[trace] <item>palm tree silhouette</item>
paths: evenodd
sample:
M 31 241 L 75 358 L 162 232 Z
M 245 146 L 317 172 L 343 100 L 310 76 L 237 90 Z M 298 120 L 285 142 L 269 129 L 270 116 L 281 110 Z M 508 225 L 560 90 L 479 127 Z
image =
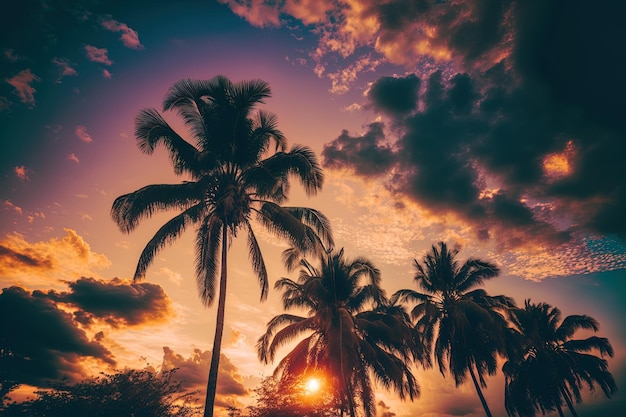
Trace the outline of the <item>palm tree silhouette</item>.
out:
M 380 285 L 380 272 L 366 258 L 345 259 L 343 249 L 339 251 L 328 251 L 320 256 L 320 267 L 315 267 L 306 259 L 301 259 L 299 277 L 297 282 L 285 277 L 276 282 L 275 288 L 283 292 L 282 299 L 285 310 L 303 308 L 307 310 L 307 316 L 281 314 L 268 321 L 266 333 L 260 337 L 257 346 L 260 359 L 266 363 L 274 361 L 277 349 L 301 336 L 306 335 L 278 364 L 274 374 L 285 380 L 301 377 L 311 370 L 322 370 L 330 376 L 335 386 L 334 391 L 341 404 L 341 413 L 348 408 L 351 417 L 356 416 L 356 408 L 361 407 L 367 417 L 375 415 L 375 398 L 370 373 L 386 388 L 393 388 L 403 400 L 406 396 L 411 399 L 419 395 L 419 387 L 409 365 L 412 360 L 421 358 L 422 352 L 421 347 L 414 335 L 408 315 L 400 306 L 390 306 Z
M 144 278 L 147 269 L 164 245 L 172 243 L 191 225 L 196 226 L 195 260 L 198 289 L 204 305 L 210 306 L 215 298 L 217 270 L 220 270 L 217 321 L 208 381 L 204 416 L 212 416 L 215 395 L 223 329 L 227 278 L 227 255 L 230 242 L 242 230 L 246 234 L 250 260 L 261 287 L 261 301 L 267 297 L 268 277 L 263 257 L 252 226 L 253 219 L 303 252 L 316 249 L 320 238 L 325 242 L 332 242 L 329 224 L 324 214 L 309 208 L 280 206 L 287 198 L 290 176 L 300 181 L 308 195 L 313 195 L 321 188 L 323 180 L 322 171 L 313 152 L 307 147 L 295 145 L 287 153 L 285 136 L 278 129 L 275 114 L 255 109 L 271 92 L 268 84 L 260 80 L 233 83 L 225 76 L 217 76 L 210 80 L 180 80 L 169 89 L 163 103 L 163 111 L 175 110 L 182 119 L 192 135 L 193 143 L 186 140 L 173 130 L 155 109 L 144 109 L 135 117 L 137 145 L 144 153 L 151 154 L 159 144 L 167 149 L 176 174 L 185 175 L 190 179 L 177 184 L 150 185 L 119 197 L 113 203 L 111 214 L 120 229 L 126 233 L 133 231 L 140 221 L 160 211 L 175 210 L 179 213 L 161 227 L 147 244 L 140 256 L 134 276 L 135 281 Z
M 527 299 L 523 309 L 514 309 L 510 319 L 519 333 L 521 350 L 517 356 L 510 359 L 502 366 L 505 377 L 505 406 L 509 416 L 534 417 L 538 411 L 545 412 L 555 410 L 563 417 L 562 405 L 566 403 L 573 416 L 577 416 L 572 401 L 581 402 L 581 389 L 586 384 L 592 391 L 597 383 L 606 396 L 610 398 L 617 388 L 613 377 L 609 371 L 607 361 L 588 352 L 596 351 L 603 355 L 613 356 L 613 350 L 608 339 L 593 336 L 582 340 L 572 338 L 577 330 L 584 329 L 598 331 L 598 322 L 591 317 L 584 315 L 570 315 L 561 320 L 561 310 L 546 303 L 533 304 Z
M 487 416 L 492 416 L 481 389 L 486 386 L 484 374 L 496 374 L 498 354 L 504 354 L 507 347 L 505 335 L 507 324 L 503 314 L 515 304 L 511 298 L 503 296 L 490 296 L 482 289 L 474 289 L 488 279 L 494 278 L 499 274 L 499 270 L 494 264 L 476 259 L 467 259 L 462 265 L 456 260 L 457 250 L 452 250 L 443 242 L 439 242 L 438 246 L 433 245 L 430 252 L 426 254 L 421 263 L 415 260 L 416 274 L 414 279 L 418 287 L 422 292 L 408 289 L 399 290 L 390 298 L 394 302 L 418 302 L 411 311 L 411 316 L 415 323 L 415 328 L 423 335 L 429 354 L 434 356 L 441 372 L 445 377 L 447 370 L 453 375 L 457 387 L 465 382 L 467 373 L 470 375 Z

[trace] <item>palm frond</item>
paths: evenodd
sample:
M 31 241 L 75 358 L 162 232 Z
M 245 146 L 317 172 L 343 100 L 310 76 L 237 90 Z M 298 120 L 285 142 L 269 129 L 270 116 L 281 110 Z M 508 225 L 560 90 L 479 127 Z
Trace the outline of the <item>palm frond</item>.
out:
M 253 269 L 257 276 L 261 290 L 261 299 L 262 301 L 266 299 L 269 291 L 268 276 L 263 257 L 258 243 L 254 233 L 248 221 L 246 223 L 248 234 L 248 241 L 249 257 L 252 263 Z
M 206 306 L 210 306 L 215 298 L 218 266 L 221 262 L 220 249 L 228 243 L 222 241 L 223 228 L 224 226 L 220 219 L 215 215 L 207 215 L 198 228 L 196 235 L 195 245 L 196 259 L 196 276 L 198 289 L 201 299 Z M 221 265 L 221 269 L 227 266 Z
M 189 224 L 194 222 L 198 215 L 198 213 L 201 209 L 201 205 L 197 205 L 189 208 L 182 213 L 176 216 L 164 224 L 155 234 L 146 245 L 139 258 L 134 277 L 135 281 L 144 279 L 146 270 L 153 261 L 156 255 L 166 244 L 170 244 L 176 240 Z
M 180 184 L 166 184 L 150 185 L 128 194 L 123 195 L 115 199 L 111 209 L 111 216 L 122 232 L 128 233 L 134 230 L 141 220 L 150 217 L 158 211 L 162 211 L 176 209 L 180 209 L 184 210 L 201 200 L 201 194 L 199 188 L 195 182 L 184 182 Z
M 184 172 L 197 173 L 198 167 L 199 152 L 197 148 L 182 138 L 178 133 L 174 131 L 158 112 L 153 109 L 141 109 L 135 119 L 135 134 L 138 146 L 141 151 L 147 154 L 152 154 L 158 145 L 163 144 L 167 149 L 177 175 Z

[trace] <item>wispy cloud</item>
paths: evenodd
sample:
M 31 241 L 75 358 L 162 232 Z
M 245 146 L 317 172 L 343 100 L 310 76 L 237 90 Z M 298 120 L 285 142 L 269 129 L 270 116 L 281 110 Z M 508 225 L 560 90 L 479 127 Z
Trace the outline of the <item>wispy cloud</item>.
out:
M 55 57 L 51 60 L 57 67 L 59 71 L 59 76 L 56 81 L 57 83 L 61 83 L 63 77 L 72 76 L 77 76 L 78 72 L 71 66 L 68 59 Z
M 110 79 L 112 76 L 111 72 L 109 70 L 105 69 L 103 69 L 102 74 L 103 78 L 108 79 Z
M 41 80 L 39 77 L 32 73 L 30 69 L 25 69 L 14 76 L 5 80 L 9 85 L 13 86 L 21 101 L 25 104 L 29 104 L 32 108 L 36 102 L 34 95 L 36 89 L 31 84 L 35 82 L 40 82 Z
M 23 166 L 17 166 L 14 168 L 14 172 L 17 178 L 21 180 L 28 181 L 30 180 L 29 175 L 28 176 L 29 169 L 22 165 Z
M 109 59 L 108 54 L 108 50 L 105 48 L 98 48 L 94 46 L 90 45 L 85 45 L 84 47 L 87 57 L 90 61 L 98 63 L 109 66 L 113 64 L 113 61 Z
M 111 19 L 106 19 L 101 22 L 101 25 L 106 29 L 113 32 L 122 32 L 120 39 L 125 46 L 132 49 L 140 50 L 144 48 L 139 39 L 138 33 L 127 25 L 128 24 L 118 22 L 118 21 Z
M 76 163 L 80 163 L 80 162 L 79 158 L 73 153 L 69 153 L 66 159 L 72 161 Z
M 93 142 L 93 139 L 88 132 L 86 127 L 83 125 L 77 125 L 75 128 L 75 135 L 81 140 L 86 143 L 89 143 Z

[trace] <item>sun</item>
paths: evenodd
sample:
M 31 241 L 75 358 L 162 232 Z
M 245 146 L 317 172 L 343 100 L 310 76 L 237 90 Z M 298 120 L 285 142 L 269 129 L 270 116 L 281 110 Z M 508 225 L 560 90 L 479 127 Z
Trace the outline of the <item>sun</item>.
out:
M 320 381 L 316 378 L 310 378 L 306 383 L 306 389 L 307 393 L 313 393 L 317 392 L 320 388 Z

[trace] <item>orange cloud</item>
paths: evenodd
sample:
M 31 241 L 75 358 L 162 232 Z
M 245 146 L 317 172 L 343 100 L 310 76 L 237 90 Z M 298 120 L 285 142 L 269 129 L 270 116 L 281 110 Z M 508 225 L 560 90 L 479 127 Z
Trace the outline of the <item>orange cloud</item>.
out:
M 29 170 L 24 166 L 16 166 L 14 169 L 15 174 L 19 179 L 24 180 L 30 180 L 28 173 Z
M 18 285 L 28 288 L 48 288 L 52 285 L 61 285 L 69 279 L 76 279 L 86 275 L 98 275 L 97 271 L 109 267 L 111 263 L 105 255 L 93 252 L 87 242 L 72 229 L 64 229 L 66 234 L 61 238 L 53 238 L 47 241 L 41 241 L 33 243 L 27 241 L 24 236 L 18 233 L 9 233 L 4 239 L 0 240 L 0 285 Z
M 254 26 L 261 27 L 278 26 L 280 25 L 279 10 L 276 5 L 268 4 L 263 0 L 219 0 L 220 3 L 227 4 L 235 14 L 245 19 Z
M 9 84 L 14 87 L 21 100 L 25 104 L 30 104 L 31 108 L 35 103 L 35 99 L 34 94 L 37 90 L 30 84 L 41 81 L 39 77 L 31 73 L 30 69 L 25 69 L 27 70 L 23 70 L 16 75 L 11 78 L 4 80 Z
M 67 160 L 68 160 L 72 161 L 76 163 L 80 163 L 80 161 L 78 157 L 73 153 L 71 153 L 67 156 Z
M 84 142 L 89 143 L 93 142 L 92 138 L 87 131 L 86 127 L 82 125 L 77 125 L 75 128 L 75 135 Z
M 139 39 L 138 33 L 127 25 L 112 19 L 102 20 L 101 24 L 104 28 L 110 31 L 117 32 L 122 32 L 120 39 L 125 46 L 132 49 L 140 50 L 144 48 Z

